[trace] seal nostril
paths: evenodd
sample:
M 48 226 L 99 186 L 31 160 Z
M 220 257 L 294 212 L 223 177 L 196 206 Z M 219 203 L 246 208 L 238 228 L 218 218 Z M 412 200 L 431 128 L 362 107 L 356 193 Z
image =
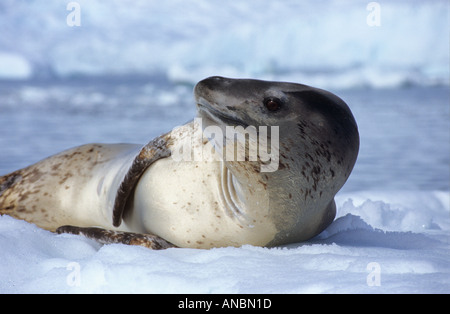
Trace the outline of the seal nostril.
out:
M 210 77 L 211 80 L 220 81 L 224 80 L 224 78 L 220 76 L 212 76 L 214 77 Z
M 205 86 L 210 89 L 215 89 L 222 88 L 231 84 L 232 79 L 231 81 L 229 78 L 227 78 L 219 76 L 212 76 L 200 81 L 201 85 Z

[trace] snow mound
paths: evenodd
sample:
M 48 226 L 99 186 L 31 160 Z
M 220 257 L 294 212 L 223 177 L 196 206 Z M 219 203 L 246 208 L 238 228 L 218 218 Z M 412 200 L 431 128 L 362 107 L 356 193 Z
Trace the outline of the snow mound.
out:
M 5 216 L 0 217 L 0 293 L 446 293 L 450 293 L 449 192 L 405 192 L 373 194 L 366 192 L 337 197 L 339 214 L 334 223 L 320 235 L 307 242 L 275 248 L 263 248 L 250 246 L 210 249 L 212 250 L 176 249 L 153 251 L 145 248 L 120 245 L 102 245 L 82 237 L 71 235 L 57 235 L 38 228 L 34 225 Z M 418 199 L 423 201 L 411 206 Z

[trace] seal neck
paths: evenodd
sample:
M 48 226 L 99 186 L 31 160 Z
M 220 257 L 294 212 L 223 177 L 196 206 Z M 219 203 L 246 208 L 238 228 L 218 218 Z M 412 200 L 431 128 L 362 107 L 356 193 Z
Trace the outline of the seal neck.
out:
M 221 196 L 226 206 L 227 215 L 235 219 L 240 223 L 252 228 L 252 226 L 249 222 L 250 218 L 246 216 L 245 192 L 241 183 L 237 179 L 226 165 L 225 161 L 221 161 Z

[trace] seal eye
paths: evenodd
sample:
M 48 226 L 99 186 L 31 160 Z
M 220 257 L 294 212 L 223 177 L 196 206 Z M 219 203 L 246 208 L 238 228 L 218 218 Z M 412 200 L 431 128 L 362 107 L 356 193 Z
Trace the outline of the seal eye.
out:
M 264 105 L 269 111 L 273 112 L 278 111 L 281 107 L 281 101 L 277 98 L 266 98 L 264 101 Z

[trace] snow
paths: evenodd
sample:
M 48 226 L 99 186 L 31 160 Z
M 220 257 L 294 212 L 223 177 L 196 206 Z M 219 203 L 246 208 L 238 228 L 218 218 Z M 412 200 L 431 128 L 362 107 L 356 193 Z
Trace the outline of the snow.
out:
M 187 249 L 173 249 L 154 251 L 141 247 L 116 244 L 102 246 L 95 242 L 79 236 L 53 234 L 28 223 L 5 216 L 0 217 L 0 293 L 450 293 L 450 195 L 446 192 L 404 192 L 391 193 L 361 192 L 337 196 L 338 218 L 323 233 L 308 242 L 273 248 L 264 248 L 251 246 L 219 248 L 209 250 Z

